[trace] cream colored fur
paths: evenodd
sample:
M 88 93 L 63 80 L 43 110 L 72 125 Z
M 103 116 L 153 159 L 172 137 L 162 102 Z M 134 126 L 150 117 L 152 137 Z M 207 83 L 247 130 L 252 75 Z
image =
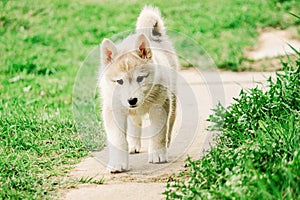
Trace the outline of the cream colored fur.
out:
M 106 131 L 110 157 L 108 168 L 111 172 L 120 172 L 128 170 L 128 153 L 136 153 L 140 152 L 141 146 L 141 134 L 145 135 L 150 138 L 148 150 L 148 161 L 151 163 L 165 163 L 168 159 L 167 148 L 170 142 L 176 114 L 176 71 L 178 67 L 178 61 L 173 47 L 166 34 L 165 28 L 159 11 L 157 8 L 146 6 L 142 11 L 136 23 L 136 33 L 129 36 L 117 45 L 108 39 L 104 39 L 101 45 L 101 69 L 100 78 L 104 77 L 100 82 L 100 90 L 102 98 L 102 106 L 104 126 Z M 144 124 L 145 115 L 150 119 L 150 125 L 146 128 Z

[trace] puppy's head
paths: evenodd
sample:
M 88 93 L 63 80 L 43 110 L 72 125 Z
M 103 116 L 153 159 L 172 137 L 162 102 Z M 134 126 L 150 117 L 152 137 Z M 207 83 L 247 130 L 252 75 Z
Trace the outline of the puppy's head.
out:
M 106 83 L 110 85 L 113 90 L 113 98 L 118 98 L 119 102 L 124 106 L 130 109 L 134 109 L 139 107 L 146 99 L 152 87 L 154 80 L 154 72 L 155 74 L 154 66 L 152 60 L 152 52 L 150 48 L 150 42 L 144 34 L 141 34 L 137 36 L 129 39 L 131 40 L 126 42 L 128 43 L 133 42 L 135 47 L 124 51 L 124 47 L 122 45 L 119 49 L 113 42 L 108 39 L 104 39 L 101 45 L 101 65 L 105 68 L 104 75 L 106 79 Z M 127 44 L 122 42 L 121 45 Z

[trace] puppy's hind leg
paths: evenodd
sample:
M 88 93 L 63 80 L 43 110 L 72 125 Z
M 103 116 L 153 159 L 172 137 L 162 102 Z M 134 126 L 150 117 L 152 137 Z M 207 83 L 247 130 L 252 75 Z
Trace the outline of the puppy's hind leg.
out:
M 152 135 L 151 136 L 149 144 L 148 161 L 150 163 L 164 163 L 168 161 L 167 152 L 166 142 L 167 138 L 167 122 L 169 109 L 165 110 L 165 108 L 157 105 L 154 105 L 149 114 L 151 123 L 150 128 L 151 133 L 148 135 Z
M 142 120 L 140 116 L 133 115 L 129 115 L 127 119 L 127 139 L 129 147 L 129 152 L 130 154 L 139 153 L 141 148 L 141 134 Z
M 167 143 L 167 147 L 171 146 L 170 145 L 171 140 L 174 126 L 176 118 L 177 110 L 176 111 L 177 101 L 176 97 L 173 93 L 170 100 L 171 101 L 170 105 L 169 103 L 170 109 L 168 120 L 168 126 L 167 139 L 168 137 Z

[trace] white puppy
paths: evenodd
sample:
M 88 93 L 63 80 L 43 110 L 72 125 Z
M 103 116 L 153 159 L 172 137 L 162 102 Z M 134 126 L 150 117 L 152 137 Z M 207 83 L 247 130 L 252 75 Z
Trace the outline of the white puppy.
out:
M 117 45 L 108 39 L 104 39 L 101 45 L 101 72 L 103 79 L 100 84 L 104 125 L 107 135 L 110 157 L 108 168 L 112 172 L 120 172 L 128 170 L 128 153 L 138 153 L 141 148 L 141 136 L 142 128 L 147 131 L 150 138 L 148 153 L 148 159 L 150 163 L 162 163 L 167 162 L 167 152 L 176 115 L 176 71 L 178 67 L 178 60 L 173 47 L 167 36 L 160 12 L 157 8 L 146 6 L 142 11 L 136 23 L 136 33 L 129 36 Z M 147 128 L 143 128 L 143 119 L 145 115 L 149 117 L 151 125 Z

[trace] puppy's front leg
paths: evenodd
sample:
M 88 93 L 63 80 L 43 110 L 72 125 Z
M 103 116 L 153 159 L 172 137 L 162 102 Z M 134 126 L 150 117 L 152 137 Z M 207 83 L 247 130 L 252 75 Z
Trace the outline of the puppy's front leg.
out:
M 128 144 L 127 142 L 125 133 L 126 129 L 126 123 L 127 115 L 119 111 L 117 112 L 113 112 L 113 110 L 108 108 L 104 108 L 103 111 L 103 115 L 104 125 L 107 133 L 107 137 L 109 152 L 109 162 L 107 167 L 110 172 L 115 173 L 124 171 L 128 170 L 128 162 L 129 158 L 128 151 Z

